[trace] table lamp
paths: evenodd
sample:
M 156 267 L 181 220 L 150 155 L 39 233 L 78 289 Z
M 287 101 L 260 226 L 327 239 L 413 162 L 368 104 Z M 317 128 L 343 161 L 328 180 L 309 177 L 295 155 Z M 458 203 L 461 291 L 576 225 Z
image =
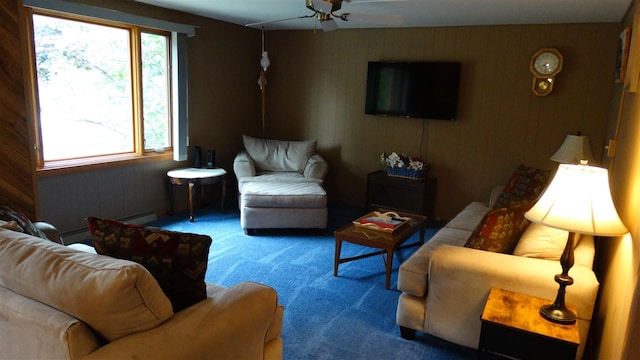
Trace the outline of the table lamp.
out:
M 552 155 L 550 159 L 556 162 L 574 164 L 579 164 L 581 160 L 586 160 L 590 161 L 594 159 L 591 150 L 589 138 L 578 132 L 577 135 L 567 135 L 563 143 L 557 151 Z
M 607 169 L 585 165 L 560 164 L 553 179 L 534 206 L 524 216 L 530 221 L 569 232 L 567 242 L 560 259 L 562 273 L 555 276 L 555 280 L 559 285 L 557 295 L 553 304 L 544 305 L 540 310 L 540 314 L 545 318 L 553 322 L 564 324 L 573 324 L 576 320 L 576 314 L 565 307 L 565 288 L 573 283 L 573 279 L 567 274 L 574 263 L 574 237 L 575 233 L 598 236 L 617 236 L 626 234 L 628 231 L 620 219 L 613 203 L 610 192 Z

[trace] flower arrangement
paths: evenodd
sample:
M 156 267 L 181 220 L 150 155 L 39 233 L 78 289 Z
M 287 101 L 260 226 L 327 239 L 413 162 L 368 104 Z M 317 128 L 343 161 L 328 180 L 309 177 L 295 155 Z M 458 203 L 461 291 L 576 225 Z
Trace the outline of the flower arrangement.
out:
M 404 154 L 398 154 L 394 152 L 388 155 L 385 153 L 380 154 L 380 161 L 386 166 L 388 175 L 392 176 L 408 178 L 418 180 L 424 179 L 426 170 L 428 170 L 428 166 L 418 159 L 414 159 L 411 157 Z

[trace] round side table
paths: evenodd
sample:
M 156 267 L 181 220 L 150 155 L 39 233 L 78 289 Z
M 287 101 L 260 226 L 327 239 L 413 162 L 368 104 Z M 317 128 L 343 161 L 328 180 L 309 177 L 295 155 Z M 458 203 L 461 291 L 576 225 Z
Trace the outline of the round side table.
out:
M 209 169 L 205 168 L 181 168 L 168 171 L 167 175 L 169 179 L 170 187 L 169 193 L 170 205 L 170 213 L 173 213 L 174 200 L 173 199 L 173 185 L 181 185 L 188 184 L 189 208 L 190 212 L 189 219 L 192 223 L 194 221 L 193 208 L 193 194 L 196 183 L 201 186 L 201 202 L 204 196 L 204 190 L 202 185 L 209 184 L 213 184 L 219 181 L 222 181 L 221 207 L 221 212 L 226 213 L 224 205 L 226 190 L 226 170 L 219 168 L 213 168 Z

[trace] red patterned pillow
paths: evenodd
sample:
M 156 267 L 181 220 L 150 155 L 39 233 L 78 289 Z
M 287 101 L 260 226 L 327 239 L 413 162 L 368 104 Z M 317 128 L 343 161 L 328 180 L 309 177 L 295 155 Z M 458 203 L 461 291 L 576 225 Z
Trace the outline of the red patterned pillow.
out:
M 532 168 L 521 164 L 516 169 L 508 181 L 498 198 L 493 208 L 497 209 L 510 206 L 513 202 L 526 202 L 529 207 L 533 205 L 547 185 L 551 172 L 547 170 Z
M 144 266 L 153 276 L 172 303 L 174 312 L 179 311 L 196 303 L 206 298 L 206 286 L 204 280 L 207 267 L 208 253 L 212 241 L 210 236 L 169 231 L 155 228 L 122 223 L 114 220 L 88 217 L 90 231 L 93 238 L 93 243 L 97 253 L 136 262 Z
M 524 218 L 525 208 L 521 206 L 515 206 L 512 208 L 507 208 L 493 209 L 489 211 L 475 229 L 467 241 L 465 247 L 494 252 L 511 254 L 516 246 L 520 237 L 529 224 L 529 221 Z

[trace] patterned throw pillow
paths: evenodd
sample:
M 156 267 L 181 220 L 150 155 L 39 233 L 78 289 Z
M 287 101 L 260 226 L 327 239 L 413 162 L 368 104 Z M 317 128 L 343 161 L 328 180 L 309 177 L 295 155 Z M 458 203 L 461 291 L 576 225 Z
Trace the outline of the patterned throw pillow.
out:
M 17 225 L 16 231 L 22 232 L 27 234 L 45 239 L 48 239 L 46 235 L 33 224 L 25 215 L 6 204 L 0 204 L 0 220 L 8 222 L 14 221 Z
M 89 217 L 88 222 L 96 252 L 100 254 L 133 261 L 142 265 L 151 273 L 171 302 L 175 313 L 206 298 L 206 287 L 204 279 L 207 268 L 208 252 L 212 241 L 210 236 L 169 231 L 155 228 L 123 223 L 113 220 Z
M 494 205 L 494 209 L 499 209 L 505 207 L 510 207 L 511 203 L 516 202 L 526 202 L 530 208 L 535 202 L 547 185 L 551 172 L 547 170 L 532 168 L 521 164 L 516 169 L 508 181 L 499 197 Z
M 491 209 L 485 216 L 475 229 L 467 241 L 465 247 L 488 251 L 508 254 L 512 253 L 517 244 L 520 237 L 530 223 L 524 218 L 525 208 L 519 205 L 509 208 Z

